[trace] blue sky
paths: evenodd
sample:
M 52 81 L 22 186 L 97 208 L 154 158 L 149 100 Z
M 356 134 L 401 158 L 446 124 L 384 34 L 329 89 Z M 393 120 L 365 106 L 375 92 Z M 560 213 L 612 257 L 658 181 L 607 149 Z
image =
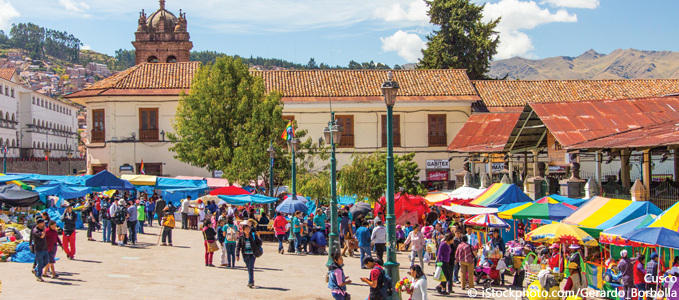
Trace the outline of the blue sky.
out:
M 426 36 L 433 28 L 428 22 L 424 0 L 167 0 L 166 8 L 176 14 L 182 9 L 187 15 L 188 27 L 195 50 L 210 50 L 232 54 L 278 58 L 305 64 L 313 56 L 318 63 L 346 66 L 350 60 L 382 62 L 391 65 L 417 61 Z M 644 1 L 620 0 L 489 0 L 485 10 L 486 18 L 503 17 L 499 27 L 501 43 L 497 59 L 519 56 L 530 58 L 543 58 L 562 55 L 576 56 L 590 49 L 606 54 L 619 48 L 679 51 L 678 28 L 673 21 L 679 8 L 679 1 L 663 0 Z M 158 10 L 158 0 L 0 0 L 0 28 L 7 32 L 13 22 L 32 22 L 45 27 L 66 31 L 80 38 L 87 48 L 112 55 L 118 48 L 131 49 L 139 13 L 143 8 L 148 13 Z

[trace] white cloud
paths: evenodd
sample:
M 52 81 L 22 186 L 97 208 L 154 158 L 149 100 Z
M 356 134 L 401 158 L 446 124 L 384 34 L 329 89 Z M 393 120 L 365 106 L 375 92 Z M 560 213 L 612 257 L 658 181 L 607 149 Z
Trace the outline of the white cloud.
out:
M 426 47 L 426 42 L 421 39 L 420 36 L 414 33 L 410 33 L 400 30 L 391 36 L 384 38 L 380 38 L 382 45 L 382 50 L 388 52 L 395 51 L 397 54 L 408 62 L 417 62 L 422 56 L 421 50 Z
M 83 44 L 81 48 L 83 50 L 91 50 L 91 46 L 88 44 Z
M 12 19 L 20 16 L 19 11 L 18 13 L 8 0 L 8 2 L 3 1 L 5 0 L 0 0 L 0 30 L 6 30 L 10 29 L 11 21 Z
M 599 0 L 545 0 L 540 3 L 543 4 L 547 3 L 553 6 L 559 7 L 576 8 L 594 9 L 599 6 L 600 2 Z
M 82 2 L 78 3 L 73 0 L 59 0 L 59 4 L 61 4 L 66 10 L 78 13 L 83 13 L 90 8 L 86 3 Z
M 425 23 L 429 23 L 429 17 L 427 16 L 428 6 L 423 0 L 415 0 L 407 5 L 407 9 L 399 3 L 394 3 L 389 7 L 378 8 L 375 12 L 376 17 L 379 19 L 383 19 L 390 22 L 401 21 L 415 21 Z
M 530 53 L 534 48 L 531 38 L 521 30 L 530 30 L 540 25 L 557 22 L 576 22 L 578 17 L 574 14 L 569 14 L 565 9 L 561 9 L 553 13 L 546 8 L 542 8 L 532 1 L 506 0 L 502 0 L 498 3 L 487 3 L 484 12 L 484 21 L 487 22 L 492 19 L 502 18 L 496 30 L 499 32 L 500 43 L 498 47 L 498 53 L 494 59 L 503 59 L 517 56 L 521 56 L 529 58 L 537 58 L 534 54 Z

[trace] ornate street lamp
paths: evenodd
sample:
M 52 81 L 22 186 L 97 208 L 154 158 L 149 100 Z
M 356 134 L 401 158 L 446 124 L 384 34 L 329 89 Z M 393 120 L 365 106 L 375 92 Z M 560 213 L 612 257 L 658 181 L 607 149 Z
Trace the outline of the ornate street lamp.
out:
M 290 151 L 292 154 L 292 199 L 295 200 L 297 196 L 296 191 L 296 167 L 295 154 L 299 149 L 300 140 L 296 138 L 292 139 L 287 141 L 288 147 Z
M 71 164 L 71 160 L 73 156 L 73 152 L 69 150 L 67 154 L 68 160 L 69 165 L 68 163 L 68 167 L 69 166 L 68 170 L 67 175 L 71 175 L 72 173 Z
M 387 73 L 388 80 L 383 83 L 381 87 L 387 109 L 387 144 L 388 152 L 386 166 L 387 182 L 386 201 L 387 249 L 387 261 L 384 265 L 388 274 L 393 278 L 399 278 L 399 265 L 396 259 L 396 250 L 397 245 L 396 241 L 395 230 L 394 175 L 393 146 L 393 108 L 399 87 L 399 84 L 393 80 L 393 71 Z M 399 299 L 398 293 L 394 293 L 394 299 Z
M 269 184 L 269 195 L 270 197 L 274 197 L 274 182 L 273 178 L 274 174 L 274 167 L 275 149 L 271 143 L 270 146 L 267 151 L 269 153 L 270 157 L 270 163 Z M 273 219 L 275 215 L 275 208 L 273 203 L 269 203 L 269 217 Z
M 49 175 L 49 158 L 51 154 L 51 150 L 48 148 L 47 147 L 44 151 L 45 158 L 47 163 L 47 175 Z
M 324 134 L 326 142 L 331 145 L 331 197 L 330 208 L 331 228 L 331 232 L 329 235 L 329 246 L 327 267 L 333 263 L 332 254 L 340 252 L 340 245 L 338 231 L 339 231 L 338 224 L 337 199 L 336 176 L 336 150 L 335 146 L 340 143 L 343 128 L 336 124 L 334 116 L 334 111 L 331 111 L 331 120 L 328 124 L 328 127 L 324 128 Z

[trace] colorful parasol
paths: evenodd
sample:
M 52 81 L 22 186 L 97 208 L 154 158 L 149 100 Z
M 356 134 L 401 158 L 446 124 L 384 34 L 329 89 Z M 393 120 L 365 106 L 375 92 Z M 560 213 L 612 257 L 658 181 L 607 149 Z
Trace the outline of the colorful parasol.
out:
M 611 228 L 605 230 L 601 233 L 599 237 L 599 241 L 603 244 L 610 244 L 620 246 L 632 246 L 637 247 L 641 246 L 640 243 L 635 242 L 622 238 L 622 235 L 633 231 L 641 228 L 645 228 L 655 220 L 656 220 L 656 215 L 648 214 L 630 221 Z
M 650 245 L 648 246 L 657 246 L 671 248 L 677 248 L 679 244 L 679 232 L 675 231 L 662 227 L 644 227 L 622 235 L 622 238 L 628 239 L 634 242 Z
M 538 228 L 526 234 L 525 237 L 526 241 L 537 243 L 541 243 L 544 242 L 552 244 L 556 243 L 561 244 L 579 244 L 587 246 L 594 246 L 598 245 L 598 241 L 578 227 L 561 223 L 553 223 Z
M 495 214 L 480 214 L 468 219 L 464 223 L 465 225 L 485 227 L 492 228 L 510 228 L 510 225 Z

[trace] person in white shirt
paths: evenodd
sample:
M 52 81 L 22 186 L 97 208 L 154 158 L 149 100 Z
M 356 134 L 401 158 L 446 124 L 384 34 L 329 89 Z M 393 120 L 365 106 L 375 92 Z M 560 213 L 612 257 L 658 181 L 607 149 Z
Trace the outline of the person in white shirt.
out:
M 415 264 L 410 269 L 410 274 L 413 278 L 411 286 L 411 292 L 410 292 L 412 300 L 428 300 L 427 293 L 427 282 L 426 277 L 422 269 L 419 265 Z
M 472 248 L 476 249 L 478 245 L 478 239 L 477 235 L 473 233 L 473 231 L 471 227 L 466 227 L 468 242 L 471 247 L 472 245 Z
M 188 229 L 188 227 L 189 211 L 191 207 L 189 203 L 191 200 L 191 196 L 187 196 L 187 198 L 182 200 L 181 203 L 181 215 L 182 229 Z
M 109 215 L 111 219 L 112 225 L 110 238 L 112 246 L 113 245 L 117 245 L 116 240 L 117 235 L 116 232 L 116 226 L 118 226 L 112 222 L 114 221 L 112 221 L 116 211 L 118 210 L 118 201 L 113 199 L 112 203 L 109 208 Z
M 386 228 L 384 227 L 381 219 L 377 218 L 375 222 L 376 227 L 373 229 L 371 237 L 371 243 L 373 244 L 378 258 L 383 261 L 383 257 L 386 247 L 386 241 L 387 235 Z

